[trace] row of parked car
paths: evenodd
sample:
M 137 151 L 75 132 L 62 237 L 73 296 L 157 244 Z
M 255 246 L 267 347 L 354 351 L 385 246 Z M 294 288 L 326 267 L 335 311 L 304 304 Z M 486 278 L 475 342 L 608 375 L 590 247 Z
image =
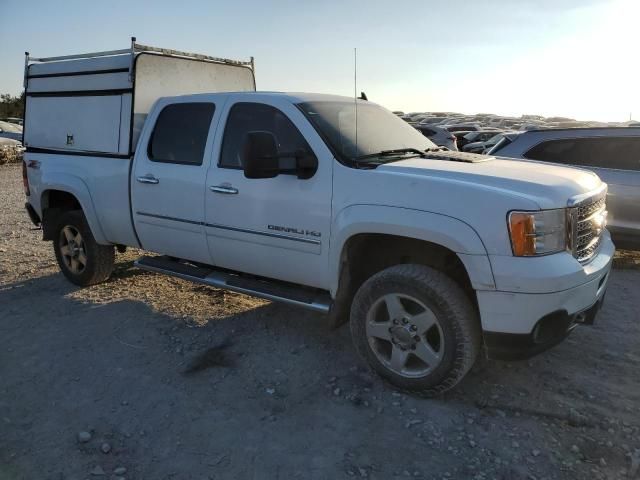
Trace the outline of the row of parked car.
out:
M 505 131 L 494 127 L 483 127 L 476 125 L 459 125 L 440 126 L 424 124 L 413 125 L 417 129 L 425 136 L 438 145 L 446 147 L 451 150 L 459 150 L 474 153 L 482 153 L 490 148 L 494 145 L 502 138 Z
M 22 119 L 16 118 L 8 118 L 0 120 L 0 164 L 3 164 L 9 161 L 19 160 L 22 156 L 24 149 L 21 142 L 22 140 Z
M 450 112 L 415 112 L 406 114 L 397 110 L 395 114 L 400 116 L 404 120 L 412 124 L 444 126 L 449 125 L 479 125 L 483 127 L 493 127 L 505 130 L 528 130 L 544 128 L 562 128 L 628 126 L 640 127 L 640 122 L 633 121 L 625 122 L 614 122 L 580 121 L 565 117 L 545 117 L 538 115 L 523 115 L 519 117 L 506 117 L 488 113 L 481 113 L 472 115 Z
M 531 115 L 522 117 L 520 124 L 511 122 L 515 119 L 480 114 L 472 117 L 454 116 L 438 113 L 405 115 L 400 112 L 394 112 L 412 125 L 437 145 L 453 150 L 515 158 L 535 162 L 546 162 L 588 169 L 597 174 L 610 187 L 607 200 L 608 214 L 608 227 L 618 248 L 640 249 L 640 123 L 630 122 L 616 126 L 575 126 L 580 122 L 558 117 L 546 118 Z M 571 124 L 571 127 L 560 127 L 558 123 Z

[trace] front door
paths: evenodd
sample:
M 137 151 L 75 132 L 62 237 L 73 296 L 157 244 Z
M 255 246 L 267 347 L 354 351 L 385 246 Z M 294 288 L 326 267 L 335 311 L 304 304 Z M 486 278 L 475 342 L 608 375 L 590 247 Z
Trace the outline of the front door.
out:
M 157 119 L 150 116 L 141 142 L 137 153 L 131 179 L 132 209 L 137 234 L 144 249 L 184 259 L 208 263 L 210 259 L 203 228 L 205 180 L 213 137 L 211 125 L 215 125 L 216 112 L 215 103 L 180 101 L 156 109 Z
M 299 110 L 291 103 L 272 96 L 256 97 L 254 102 L 240 102 L 238 98 L 230 97 L 223 115 L 225 127 L 218 130 L 215 150 L 207 177 L 205 199 L 205 230 L 213 263 L 217 266 L 320 288 L 326 288 L 328 281 L 328 255 L 330 231 L 332 180 L 332 154 Z M 242 154 L 247 133 L 252 131 L 269 132 L 274 135 L 280 156 L 281 168 L 292 170 L 295 165 L 295 158 L 286 154 L 302 150 L 318 158 L 318 167 L 311 179 L 300 179 L 293 173 L 282 173 L 274 178 L 262 179 L 247 179 L 242 169 Z

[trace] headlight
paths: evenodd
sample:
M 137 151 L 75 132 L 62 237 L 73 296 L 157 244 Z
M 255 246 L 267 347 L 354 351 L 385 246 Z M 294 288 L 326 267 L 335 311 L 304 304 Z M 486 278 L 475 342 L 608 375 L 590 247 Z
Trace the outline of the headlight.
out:
M 555 209 L 536 212 L 521 212 L 515 211 L 510 213 L 508 219 L 512 249 L 514 256 L 533 256 L 553 253 L 565 250 L 567 246 L 567 235 L 566 231 L 567 219 L 567 211 L 563 209 Z

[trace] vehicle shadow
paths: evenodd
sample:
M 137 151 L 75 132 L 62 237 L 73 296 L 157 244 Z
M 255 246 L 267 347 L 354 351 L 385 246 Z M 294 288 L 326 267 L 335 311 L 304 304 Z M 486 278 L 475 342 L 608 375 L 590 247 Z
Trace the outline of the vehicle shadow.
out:
M 446 438 L 459 436 L 460 425 L 475 433 L 474 442 L 481 442 L 493 422 L 521 429 L 533 428 L 541 422 L 558 422 L 567 427 L 593 428 L 605 411 L 611 416 L 608 397 L 638 405 L 638 384 L 633 372 L 640 364 L 625 336 L 637 339 L 637 325 L 631 329 L 628 320 L 617 322 L 616 338 L 602 338 L 618 314 L 619 289 L 612 290 L 613 301 L 603 312 L 602 325 L 580 331 L 554 350 L 527 362 L 513 363 L 482 361 L 453 392 L 432 400 L 398 392 L 368 371 L 352 349 L 348 327 L 329 331 L 322 315 L 272 303 L 251 304 L 232 314 L 212 315 L 210 321 L 199 323 L 156 309 L 141 297 L 91 300 L 91 295 L 77 296 L 85 290 L 69 284 L 59 273 L 7 284 L 0 289 L 0 334 L 6 347 L 0 350 L 0 377 L 4 382 L 0 404 L 5 422 L 0 440 L 0 462 L 18 468 L 25 478 L 37 478 L 38 465 L 55 464 L 61 438 L 68 465 L 66 476 L 86 476 L 86 465 L 100 463 L 104 469 L 122 464 L 141 466 L 140 478 L 165 478 L 167 471 L 187 472 L 200 479 L 213 467 L 228 478 L 252 478 L 254 466 L 245 460 L 247 448 L 254 452 L 263 477 L 277 477 L 283 451 L 321 451 L 329 458 L 323 479 L 343 475 L 344 450 L 366 453 L 372 448 L 389 465 L 401 464 L 411 452 L 382 453 L 389 441 L 422 446 L 434 431 Z M 117 291 L 139 273 L 130 265 L 120 265 L 109 288 Z M 423 468 L 439 463 L 455 462 L 455 452 L 440 450 L 437 458 L 423 459 Z M 81 430 L 91 430 L 98 443 L 77 447 L 74 436 Z M 308 454 L 286 456 L 288 464 L 307 468 Z M 172 301 L 180 301 L 180 287 L 162 286 Z M 114 455 L 104 455 L 98 448 L 103 440 L 115 446 Z M 629 271 L 613 281 L 623 285 L 638 277 Z M 633 412 L 616 413 L 625 421 L 633 421 Z M 9 459 L 1 452 L 28 452 Z M 207 286 L 188 293 L 206 296 Z M 585 359 L 585 349 L 595 352 Z M 145 274 L 143 281 L 157 281 Z
M 52 316 L 63 322 L 76 311 L 85 319 L 85 325 L 91 325 L 101 318 L 116 331 L 126 333 L 125 337 L 148 338 L 150 334 L 143 330 L 153 325 L 161 334 L 157 345 L 145 348 L 170 349 L 179 355 L 177 368 L 194 376 L 212 367 L 241 368 L 239 360 L 249 355 L 247 346 L 251 346 L 252 355 L 271 351 L 276 344 L 278 351 L 295 352 L 310 351 L 319 363 L 326 363 L 325 354 L 332 359 L 332 372 L 338 375 L 351 370 L 361 375 L 368 371 L 363 362 L 353 351 L 348 325 L 334 331 L 327 328 L 325 316 L 281 304 L 264 302 L 256 306 L 246 305 L 233 314 L 211 312 L 211 316 L 204 321 L 195 321 L 187 314 L 174 315 L 163 309 L 154 308 L 142 296 L 138 299 L 101 296 L 97 302 L 83 293 L 96 288 L 105 289 L 134 278 L 143 282 L 159 275 L 137 269 L 132 260 L 117 263 L 111 278 L 107 284 L 85 289 L 67 282 L 61 274 L 54 274 L 5 285 L 0 291 L 0 304 L 7 306 L 0 316 L 3 331 L 11 328 L 6 319 L 17 317 L 44 328 Z M 448 401 L 461 401 L 483 407 L 491 404 L 491 397 L 499 396 L 498 390 L 503 390 L 510 396 L 526 396 L 530 389 L 529 375 L 536 366 L 542 366 L 544 372 L 561 380 L 561 375 L 556 368 L 553 373 L 545 370 L 545 365 L 557 362 L 562 365 L 562 356 L 580 356 L 580 346 L 570 337 L 569 341 L 542 355 L 528 361 L 504 362 L 486 359 L 483 352 L 473 368 L 457 389 L 438 398 Z M 209 287 L 185 282 L 190 294 L 205 298 L 220 295 L 222 291 Z M 367 381 L 383 390 L 388 388 L 375 374 Z M 172 302 L 179 301 L 178 291 L 166 291 Z M 116 337 L 126 344 L 137 346 L 137 339 L 130 342 L 122 339 L 121 335 Z M 234 303 L 233 296 L 224 303 Z M 37 305 L 32 303 L 32 298 L 38 298 Z

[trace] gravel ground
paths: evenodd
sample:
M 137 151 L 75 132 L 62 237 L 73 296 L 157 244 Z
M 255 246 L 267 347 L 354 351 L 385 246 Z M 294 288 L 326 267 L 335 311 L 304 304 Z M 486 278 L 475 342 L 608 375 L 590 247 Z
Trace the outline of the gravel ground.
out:
M 616 262 L 604 307 L 595 326 L 579 328 L 562 345 L 525 363 L 509 363 L 481 360 L 459 387 L 442 398 L 425 400 L 397 393 L 363 368 L 350 343 L 348 328 L 330 332 L 319 315 L 136 270 L 131 266 L 139 251 L 118 255 L 116 270 L 110 282 L 83 290 L 68 283 L 58 271 L 50 244 L 40 241 L 41 232 L 33 230 L 24 210 L 19 166 L 0 166 L 0 407 L 0 479 L 217 479 L 456 478 L 491 479 L 640 478 L 640 351 L 640 260 L 627 251 Z

